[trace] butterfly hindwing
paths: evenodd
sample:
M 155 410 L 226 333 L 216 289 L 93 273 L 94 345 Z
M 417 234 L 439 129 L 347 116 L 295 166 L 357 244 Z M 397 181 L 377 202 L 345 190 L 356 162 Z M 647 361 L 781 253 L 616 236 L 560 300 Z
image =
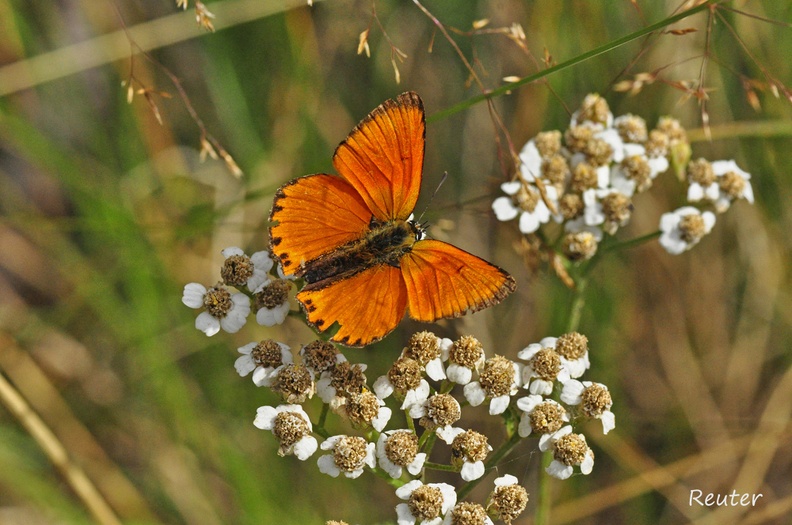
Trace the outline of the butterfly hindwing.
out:
M 498 303 L 516 288 L 515 281 L 508 273 L 486 261 L 454 246 L 438 240 L 424 240 L 416 242 L 411 251 L 402 258 L 400 266 L 407 290 L 409 316 L 420 321 L 429 322 L 448 317 L 458 317 L 467 312 L 474 312 Z
M 339 177 L 325 174 L 317 174 L 295 179 L 280 188 L 276 194 L 269 220 L 277 223 L 270 228 L 270 242 L 272 251 L 281 262 L 285 275 L 292 275 L 305 263 L 331 251 L 346 243 L 359 238 L 367 231 L 371 215 L 366 205 L 352 186 Z
M 322 332 L 337 322 L 340 328 L 331 340 L 349 346 L 360 347 L 378 341 L 393 330 L 405 315 L 407 304 L 407 291 L 399 268 L 386 265 L 379 265 L 367 269 L 353 276 L 319 288 L 308 285 L 296 295 L 307 313 L 309 322 Z
M 395 100 L 389 100 L 380 105 L 358 124 L 343 143 L 339 145 L 334 155 L 333 164 L 340 175 L 355 188 L 374 216 L 381 221 L 397 218 L 406 219 L 414 209 L 420 189 L 424 157 L 425 123 L 423 104 L 419 96 L 412 91 L 401 95 Z

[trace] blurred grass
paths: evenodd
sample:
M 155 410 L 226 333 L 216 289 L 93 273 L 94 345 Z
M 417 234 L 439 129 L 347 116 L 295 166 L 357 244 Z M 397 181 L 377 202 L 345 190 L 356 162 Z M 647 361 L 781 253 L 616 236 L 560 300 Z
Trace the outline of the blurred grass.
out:
M 409 56 L 400 66 L 402 85 L 395 85 L 388 44 L 371 18 L 370 2 L 320 2 L 313 8 L 246 0 L 209 3 L 219 32 L 205 35 L 170 2 L 118 5 L 139 43 L 152 36 L 154 57 L 176 74 L 208 129 L 234 157 L 247 175 L 238 181 L 218 162 L 198 162 L 198 131 L 178 98 L 156 99 L 165 123 L 160 127 L 141 96 L 126 104 L 127 59 L 105 54 L 104 66 L 88 69 L 68 54 L 79 43 L 98 52 L 106 41 L 92 39 L 119 29 L 119 19 L 110 3 L 59 4 L 0 0 L 0 283 L 0 371 L 50 429 L 123 523 L 321 523 L 330 517 L 356 523 L 393 523 L 394 496 L 385 484 L 332 480 L 319 474 L 313 463 L 278 457 L 273 437 L 252 427 L 256 407 L 277 401 L 234 373 L 235 348 L 262 334 L 253 323 L 239 334 L 208 339 L 193 328 L 194 313 L 179 303 L 182 284 L 214 280 L 224 246 L 264 249 L 271 194 L 295 175 L 331 170 L 332 149 L 370 108 L 408 88 L 421 93 L 430 116 L 478 95 L 455 53 L 411 2 L 377 1 L 377 12 L 390 38 Z M 709 39 L 714 58 L 706 67 L 713 143 L 694 131 L 696 157 L 734 158 L 753 175 L 757 205 L 736 204 L 695 251 L 673 258 L 652 244 L 613 257 L 594 272 L 580 329 L 591 339 L 593 365 L 588 377 L 608 384 L 616 399 L 617 434 L 600 437 L 595 424 L 587 434 L 598 456 L 593 474 L 553 485 L 554 523 L 785 523 L 792 508 L 790 425 L 792 391 L 790 365 L 789 209 L 792 156 L 789 103 L 760 92 L 761 112 L 750 109 L 739 75 L 762 80 L 762 72 L 720 22 Z M 571 294 L 552 277 L 529 279 L 511 245 L 519 237 L 512 225 L 496 224 L 488 209 L 502 179 L 489 112 L 480 104 L 428 125 L 423 206 L 444 170 L 451 175 L 426 216 L 441 228 L 432 233 L 499 263 L 518 277 L 519 293 L 494 310 L 442 324 L 443 334 L 474 333 L 492 351 L 514 357 L 523 346 L 564 329 Z M 613 82 L 665 66 L 669 80 L 696 79 L 706 38 L 703 14 L 675 25 L 700 29 L 695 34 L 651 36 L 565 69 L 494 101 L 517 148 L 538 131 L 565 127 L 571 109 L 591 90 L 605 94 L 616 114 L 636 112 L 651 122 L 671 113 L 691 129 L 701 127 L 699 107 L 667 84 L 653 84 L 634 97 L 611 91 Z M 667 17 L 677 4 L 653 2 L 599 4 L 549 1 L 425 4 L 442 22 L 466 30 L 475 19 L 490 18 L 493 27 L 522 23 L 532 55 L 541 58 L 545 47 L 561 63 Z M 0 510 L 0 520 L 21 516 L 44 523 L 93 523 L 95 518 L 12 413 L 0 409 Z M 789 28 L 721 11 L 768 73 L 789 84 L 792 39 Z M 503 76 L 535 74 L 536 63 L 502 36 L 455 37 L 463 53 L 478 60 L 485 85 L 495 88 Z M 655 230 L 659 214 L 681 203 L 682 186 L 670 178 L 639 200 L 629 235 Z M 763 492 L 759 509 L 718 509 L 708 515 L 686 505 L 689 487 L 715 492 Z M 349 351 L 350 360 L 370 362 L 370 380 L 383 371 L 415 324 L 408 322 L 374 351 Z M 527 443 L 504 468 L 522 478 L 531 492 L 538 458 Z M 792 8 L 784 2 L 728 4 L 784 23 L 792 20 Z M 150 87 L 176 94 L 161 70 L 137 55 L 134 73 Z M 310 331 L 291 319 L 276 335 L 294 346 L 311 338 Z M 36 77 L 20 92 L 14 64 L 34 64 L 51 75 Z M 371 24 L 371 59 L 355 55 L 358 34 Z M 647 42 L 652 44 L 625 76 L 618 76 Z M 263 9 L 245 19 L 242 8 Z

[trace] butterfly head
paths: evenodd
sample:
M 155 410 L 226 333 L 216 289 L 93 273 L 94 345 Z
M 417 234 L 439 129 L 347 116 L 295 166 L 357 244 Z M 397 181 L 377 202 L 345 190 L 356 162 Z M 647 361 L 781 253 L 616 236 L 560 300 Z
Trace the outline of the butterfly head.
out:
M 420 223 L 416 221 L 412 220 L 408 220 L 407 222 L 413 234 L 415 242 L 420 241 L 427 238 L 427 231 L 429 224 L 427 223 Z

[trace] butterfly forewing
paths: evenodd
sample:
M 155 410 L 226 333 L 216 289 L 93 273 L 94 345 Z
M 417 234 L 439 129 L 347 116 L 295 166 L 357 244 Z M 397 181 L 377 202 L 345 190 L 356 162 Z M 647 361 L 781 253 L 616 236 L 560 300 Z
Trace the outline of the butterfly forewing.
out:
M 333 160 L 334 165 L 339 174 L 352 185 L 366 203 L 374 217 L 382 221 L 393 219 L 406 219 L 412 212 L 417 201 L 421 183 L 424 156 L 425 124 L 423 104 L 417 93 L 410 92 L 400 95 L 395 101 L 389 100 L 379 106 L 364 119 L 337 148 Z
M 332 175 L 318 174 L 295 179 L 280 188 L 276 194 L 270 218 L 275 224 L 270 229 L 270 242 L 272 251 L 281 262 L 285 275 L 291 275 L 298 271 L 303 263 L 308 262 L 364 235 L 368 229 L 371 213 L 357 192 L 344 180 Z

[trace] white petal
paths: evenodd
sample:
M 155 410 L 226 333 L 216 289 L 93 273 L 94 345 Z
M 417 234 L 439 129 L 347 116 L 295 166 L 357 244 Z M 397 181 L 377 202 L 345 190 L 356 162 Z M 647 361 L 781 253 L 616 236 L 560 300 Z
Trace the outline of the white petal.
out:
M 460 473 L 463 480 L 467 482 L 477 479 L 484 475 L 485 471 L 485 467 L 483 461 L 478 461 L 474 463 L 465 462 L 462 467 Z
M 498 197 L 493 201 L 492 208 L 498 220 L 503 221 L 508 221 L 514 219 L 519 214 L 519 209 L 515 207 L 510 197 Z
M 580 466 L 581 471 L 584 475 L 588 475 L 593 469 L 594 460 L 593 453 L 589 451 Z
M 282 324 L 288 315 L 290 308 L 288 301 L 287 301 L 273 308 L 261 308 L 257 311 L 256 316 L 257 323 L 263 326 L 267 326 L 269 327 Z
M 426 453 L 418 453 L 412 463 L 407 466 L 408 472 L 414 476 L 418 475 L 421 471 L 425 462 L 426 458 Z
M 389 379 L 387 375 L 380 376 L 374 383 L 373 389 L 377 397 L 381 399 L 384 399 L 388 397 L 392 394 L 394 390 L 394 386 Z
M 687 200 L 691 202 L 696 202 L 700 201 L 704 198 L 705 194 L 704 189 L 699 183 L 694 182 L 689 185 L 687 196 Z
M 438 382 L 446 379 L 446 375 L 443 366 L 442 362 L 440 358 L 435 358 L 427 363 L 425 368 L 427 376 L 433 380 Z
M 540 221 L 536 214 L 527 212 L 523 212 L 520 214 L 519 225 L 519 229 L 521 232 L 526 234 L 535 232 L 540 226 Z M 537 203 L 537 209 L 539 206 Z
M 533 379 L 530 383 L 529 387 L 529 391 L 531 394 L 542 395 L 548 395 L 552 394 L 553 388 L 553 382 L 540 379 Z
M 248 355 L 243 355 L 236 359 L 234 366 L 237 372 L 241 377 L 245 377 L 256 368 L 256 364 L 254 360 Z
M 250 258 L 256 269 L 260 269 L 266 273 L 270 271 L 274 264 L 272 259 L 267 251 L 260 251 L 254 253 Z
M 397 525 L 415 525 L 416 519 L 412 514 L 408 505 L 404 503 L 399 503 L 395 508 L 397 515 Z
M 472 370 L 460 365 L 455 363 L 451 363 L 446 370 L 446 374 L 449 380 L 455 383 L 462 385 L 466 385 L 471 381 L 472 377 Z
M 383 432 L 382 431 L 389 421 L 392 415 L 392 410 L 387 407 L 381 407 L 378 412 L 378 416 L 374 418 L 371 422 L 372 427 L 379 432 Z
M 296 442 L 293 447 L 294 455 L 300 460 L 304 461 L 316 452 L 318 445 L 317 440 L 312 436 L 305 436 Z
M 196 319 L 195 326 L 197 329 L 203 332 L 210 337 L 216 334 L 220 331 L 220 322 L 210 314 L 207 312 L 201 312 Z
M 436 433 L 438 437 L 448 444 L 451 445 L 455 437 L 460 433 L 464 431 L 463 429 L 446 425 L 447 426 L 440 427 L 436 429 Z
M 203 307 L 204 297 L 208 290 L 202 285 L 198 283 L 190 283 L 184 286 L 182 301 L 186 306 L 196 309 Z
M 478 406 L 483 403 L 486 398 L 486 392 L 482 389 L 480 383 L 477 381 L 466 384 L 464 388 L 464 393 L 465 397 L 472 406 Z
M 338 477 L 341 471 L 340 470 L 335 463 L 333 456 L 329 454 L 320 457 L 317 462 L 320 472 L 330 475 L 332 477 Z
M 500 477 L 499 477 L 494 480 L 494 484 L 497 488 L 499 486 L 504 486 L 515 485 L 519 483 L 518 479 L 514 475 L 506 474 Z
M 532 343 L 522 350 L 518 352 L 518 358 L 523 360 L 528 361 L 533 358 L 536 353 L 543 349 L 543 345 L 539 343 Z
M 524 412 L 521 416 L 520 421 L 518 428 L 518 433 L 521 437 L 525 437 L 529 436 L 532 432 L 531 419 L 528 413 Z
M 257 367 L 253 373 L 252 380 L 255 385 L 261 387 L 271 387 L 281 367 L 276 368 L 270 367 Z
M 553 460 L 550 465 L 546 468 L 546 472 L 550 475 L 560 480 L 564 480 L 569 478 L 573 472 L 573 468 L 562 463 L 556 460 Z
M 585 387 L 581 382 L 573 379 L 571 379 L 564 383 L 560 398 L 565 403 L 571 405 L 576 405 L 581 403 L 582 401 L 581 395 Z
M 491 399 L 490 403 L 489 410 L 490 415 L 496 415 L 501 414 L 506 411 L 509 405 L 510 401 L 510 395 L 503 395 Z
M 603 434 L 606 434 L 615 427 L 615 415 L 610 410 L 603 412 L 600 418 L 603 426 Z
M 538 395 L 530 395 L 528 396 L 522 397 L 517 400 L 516 404 L 519 410 L 526 412 L 530 412 L 538 405 L 544 401 L 542 397 Z
M 508 195 L 516 195 L 522 186 L 522 183 L 518 180 L 516 181 L 511 181 L 502 183 L 500 187 L 502 191 Z
M 409 499 L 409 498 L 413 491 L 422 486 L 424 484 L 419 480 L 413 480 L 398 488 L 395 492 L 396 496 L 403 500 Z
M 236 255 L 244 255 L 244 251 L 241 248 L 237 247 L 230 247 L 222 250 L 221 249 L 221 254 L 226 258 Z
M 254 267 L 253 271 L 253 275 L 247 280 L 246 285 L 249 290 L 253 291 L 257 289 L 262 288 L 267 285 L 271 282 L 268 276 L 267 272 L 261 269 Z
M 257 409 L 257 413 L 253 425 L 262 430 L 272 430 L 275 418 L 278 412 L 274 407 L 268 406 L 262 406 Z

